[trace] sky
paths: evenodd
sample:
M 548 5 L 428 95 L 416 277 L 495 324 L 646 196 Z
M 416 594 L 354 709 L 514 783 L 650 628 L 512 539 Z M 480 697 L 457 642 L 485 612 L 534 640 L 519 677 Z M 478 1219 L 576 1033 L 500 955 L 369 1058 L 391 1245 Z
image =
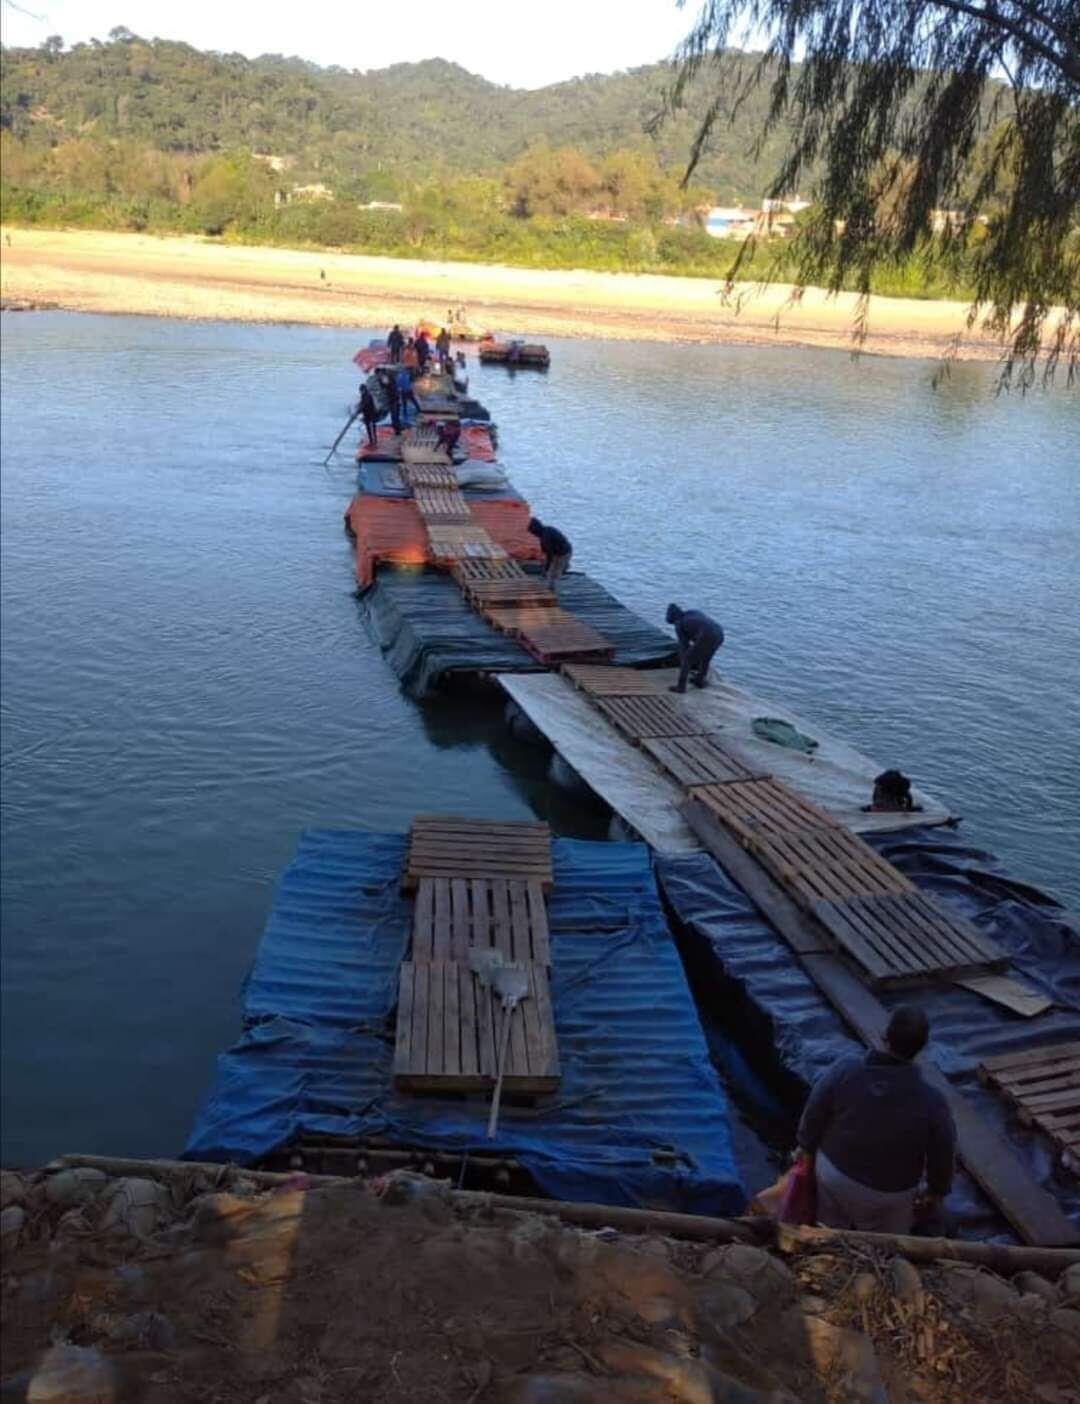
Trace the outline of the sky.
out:
M 522 0 L 411 0 L 404 4 L 378 4 L 371 0 L 309 0 L 262 4 L 194 0 L 60 0 L 3 0 L 0 21 L 4 45 L 37 47 L 48 35 L 60 34 L 68 46 L 95 37 L 104 41 L 112 28 L 122 24 L 142 37 L 181 40 L 201 49 L 257 56 L 265 52 L 295 56 L 320 64 L 365 70 L 435 57 L 454 61 L 496 83 L 532 89 L 587 73 L 608 73 L 668 58 L 699 12 L 697 0 L 680 9 L 674 0 L 542 0 L 538 6 Z

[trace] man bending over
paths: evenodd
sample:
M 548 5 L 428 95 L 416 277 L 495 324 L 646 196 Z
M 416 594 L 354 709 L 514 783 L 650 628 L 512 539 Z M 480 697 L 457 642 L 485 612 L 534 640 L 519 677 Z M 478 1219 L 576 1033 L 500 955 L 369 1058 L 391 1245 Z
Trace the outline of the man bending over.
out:
M 669 604 L 666 614 L 667 623 L 674 625 L 677 634 L 680 669 L 678 682 L 669 690 L 685 694 L 688 679 L 698 687 L 706 687 L 709 667 L 713 657 L 724 642 L 724 631 L 720 624 L 701 611 L 681 609 L 677 604 Z

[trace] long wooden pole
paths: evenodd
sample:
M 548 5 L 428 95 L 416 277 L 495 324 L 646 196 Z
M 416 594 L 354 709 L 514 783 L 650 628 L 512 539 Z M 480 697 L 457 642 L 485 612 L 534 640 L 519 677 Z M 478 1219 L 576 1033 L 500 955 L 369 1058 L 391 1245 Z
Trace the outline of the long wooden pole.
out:
M 632 1234 L 649 1234 L 714 1243 L 740 1243 L 766 1247 L 774 1245 L 784 1254 L 853 1246 L 920 1261 L 952 1261 L 984 1266 L 1006 1276 L 1028 1269 L 1053 1278 L 1080 1260 L 1080 1250 L 1024 1247 L 982 1242 L 781 1225 L 767 1218 L 732 1219 L 604 1205 L 532 1198 L 482 1192 L 449 1190 L 451 1203 L 478 1210 L 504 1210 L 545 1215 L 582 1228 L 610 1228 Z M 184 1184 L 197 1174 L 219 1179 L 224 1190 L 235 1177 L 248 1180 L 265 1189 L 281 1189 L 296 1181 L 299 1172 L 264 1172 L 218 1163 L 128 1159 L 74 1154 L 60 1157 L 50 1168 L 88 1166 L 114 1176 L 148 1177 Z M 356 1183 L 347 1177 L 308 1175 L 303 1176 L 314 1188 Z
M 335 440 L 329 452 L 324 460 L 324 467 L 328 465 L 330 460 L 336 451 L 338 446 L 352 424 L 360 414 L 360 407 L 358 406 L 349 419 Z

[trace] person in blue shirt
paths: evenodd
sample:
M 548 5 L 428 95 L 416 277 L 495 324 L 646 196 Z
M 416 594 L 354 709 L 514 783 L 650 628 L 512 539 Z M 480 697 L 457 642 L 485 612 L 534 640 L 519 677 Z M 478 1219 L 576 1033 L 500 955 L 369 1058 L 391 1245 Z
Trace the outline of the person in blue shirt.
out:
M 676 628 L 680 668 L 678 682 L 669 690 L 685 694 L 688 680 L 701 689 L 706 686 L 709 667 L 714 655 L 723 644 L 725 636 L 721 625 L 703 612 L 695 610 L 685 610 L 673 603 L 668 606 L 665 620 Z
M 402 418 L 407 426 L 411 421 L 409 406 L 413 408 L 418 416 L 421 411 L 413 389 L 412 378 L 408 369 L 403 367 L 397 372 L 396 379 Z

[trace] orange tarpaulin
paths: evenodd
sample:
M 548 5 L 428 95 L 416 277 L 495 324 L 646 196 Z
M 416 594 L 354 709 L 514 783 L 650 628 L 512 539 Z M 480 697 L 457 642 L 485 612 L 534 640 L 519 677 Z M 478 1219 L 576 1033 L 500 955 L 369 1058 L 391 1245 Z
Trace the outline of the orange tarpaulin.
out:
M 462 426 L 459 446 L 469 459 L 486 462 L 495 462 L 496 455 L 490 430 L 486 425 L 475 424 Z M 400 459 L 400 443 L 392 427 L 388 425 L 379 425 L 376 430 L 378 443 L 373 450 L 368 444 L 366 434 L 361 438 L 356 454 L 358 461 L 373 456 L 384 458 Z
M 353 498 L 345 515 L 346 523 L 356 542 L 356 572 L 361 589 L 372 584 L 376 564 L 421 565 L 432 562 L 426 525 L 413 500 L 384 498 L 359 493 Z M 539 562 L 542 558 L 538 542 L 526 531 L 532 510 L 520 499 L 470 503 L 473 524 L 483 528 L 515 560 Z

